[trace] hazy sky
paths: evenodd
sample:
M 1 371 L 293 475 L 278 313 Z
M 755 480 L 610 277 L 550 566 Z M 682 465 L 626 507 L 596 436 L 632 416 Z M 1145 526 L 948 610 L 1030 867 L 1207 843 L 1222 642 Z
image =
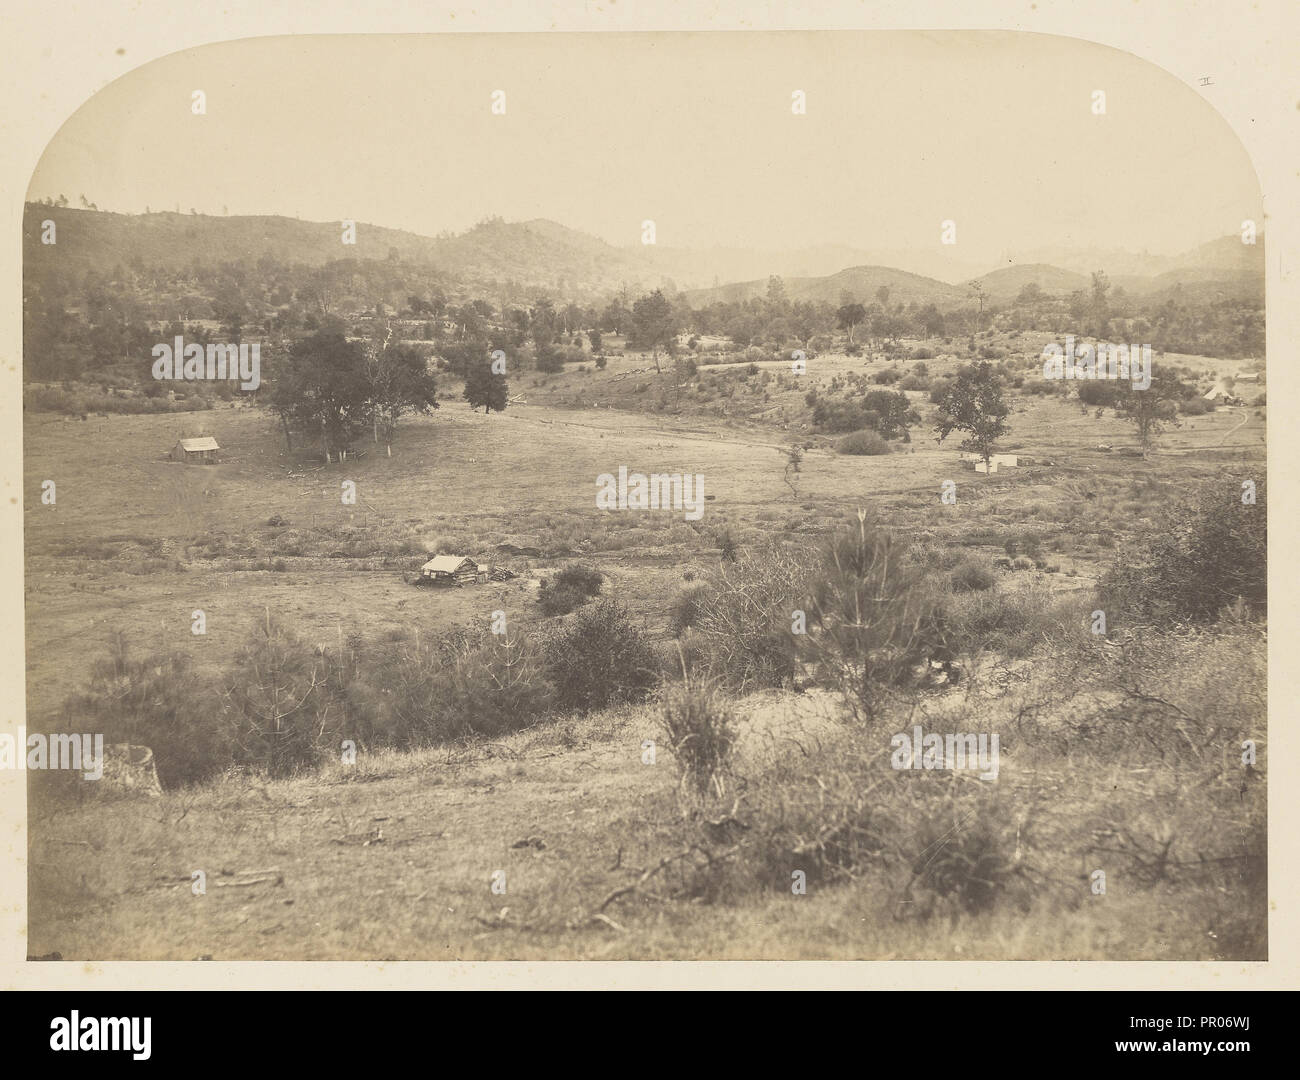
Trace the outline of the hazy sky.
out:
M 482 217 L 549 218 L 621 245 L 639 243 L 641 220 L 654 219 L 660 246 L 779 249 L 839 242 L 861 248 L 939 248 L 941 221 L 957 222 L 952 258 L 967 262 L 1047 245 L 1102 246 L 1171 254 L 1238 230 L 1244 218 L 1262 219 L 1257 183 L 1248 158 L 1230 129 L 1195 91 L 1144 61 L 1104 47 L 1047 36 L 995 33 L 857 32 L 788 34 L 343 36 L 253 39 L 180 53 L 128 74 L 87 102 L 60 130 L 34 175 L 30 197 L 84 194 L 103 210 L 175 209 L 355 220 L 431 234 L 464 230 Z M 806 91 L 807 116 L 791 115 L 791 93 Z M 206 91 L 207 115 L 190 113 L 194 89 Z M 491 114 L 491 93 L 506 91 L 506 115 Z M 1092 113 L 1093 90 L 1106 93 L 1106 115 Z

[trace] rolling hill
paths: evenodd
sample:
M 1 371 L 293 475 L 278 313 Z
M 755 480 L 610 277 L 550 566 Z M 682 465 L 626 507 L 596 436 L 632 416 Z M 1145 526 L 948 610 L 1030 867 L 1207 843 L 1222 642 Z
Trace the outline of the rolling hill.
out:
M 845 292 L 861 303 L 871 301 L 882 286 L 889 289 L 891 303 L 934 303 L 943 306 L 959 302 L 967 296 L 964 288 L 904 271 L 882 266 L 856 266 L 822 277 L 785 279 L 785 289 L 790 299 L 838 304 Z M 765 295 L 768 282 L 766 278 L 686 292 L 686 299 L 693 306 L 702 306 L 717 302 L 735 302 Z
M 613 291 L 625 282 L 631 287 L 655 287 L 662 283 L 663 272 L 655 262 L 544 219 L 513 224 L 491 219 L 462 234 L 433 237 L 357 222 L 355 245 L 343 245 L 341 223 L 304 221 L 280 216 L 223 217 L 165 212 L 135 215 L 28 204 L 24 225 L 24 255 L 29 261 L 41 254 L 41 221 L 55 220 L 59 260 L 74 273 L 92 270 L 107 274 L 117 265 L 137 262 L 174 269 L 188 265 L 196 256 L 204 262 L 255 261 L 267 255 L 281 262 L 320 265 L 339 258 L 397 259 L 425 264 L 470 283 L 507 282 L 577 295 Z
M 872 302 L 881 286 L 889 288 L 891 302 L 952 306 L 969 300 L 969 288 L 891 266 L 859 261 L 870 253 L 842 245 L 813 246 L 793 251 L 749 251 L 731 248 L 691 249 L 636 245 L 623 248 L 545 218 L 513 223 L 491 218 L 462 233 L 432 236 L 357 222 L 355 245 L 343 245 L 340 222 L 315 222 L 280 216 L 218 216 L 162 212 L 135 215 L 28 203 L 24 223 L 24 259 L 30 266 L 53 251 L 40 242 L 43 220 L 56 222 L 58 264 L 77 277 L 91 269 L 107 276 L 120 264 L 179 269 L 197 260 L 206 263 L 253 261 L 269 256 L 280 262 L 316 265 L 347 257 L 418 263 L 474 288 L 508 284 L 577 299 L 611 295 L 625 287 L 632 291 L 685 289 L 688 302 L 697 306 L 719 301 L 741 301 L 766 294 L 768 274 L 782 275 L 790 298 L 838 304 L 844 292 L 863 302 Z M 1175 257 L 1104 251 L 1056 250 L 1057 259 L 1018 261 L 978 277 L 993 302 L 1011 301 L 1025 284 L 1036 282 L 1047 294 L 1062 295 L 1088 286 L 1090 271 L 1100 269 L 1135 296 L 1180 291 L 1189 298 L 1257 298 L 1263 296 L 1263 235 L 1253 247 L 1233 235 L 1206 243 Z
M 1065 295 L 1075 290 L 1089 287 L 1090 279 L 1087 275 L 1080 274 L 1050 265 L 1037 263 L 1010 266 L 994 271 L 979 278 L 989 299 L 995 302 L 1004 302 L 1015 299 L 1024 286 L 1036 283 L 1044 293 L 1052 295 Z

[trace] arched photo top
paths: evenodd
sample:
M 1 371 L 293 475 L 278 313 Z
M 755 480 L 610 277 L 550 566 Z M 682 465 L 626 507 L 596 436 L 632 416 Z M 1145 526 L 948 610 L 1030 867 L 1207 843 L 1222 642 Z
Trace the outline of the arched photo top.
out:
M 28 197 L 125 213 L 348 220 L 428 236 L 463 233 L 485 219 L 555 223 L 615 247 L 644 248 L 648 220 L 661 263 L 666 249 L 785 249 L 841 246 L 871 253 L 911 252 L 910 270 L 954 281 L 982 267 L 1033 262 L 1061 247 L 1175 256 L 1263 221 L 1258 179 L 1240 140 L 1203 96 L 1155 65 L 1109 46 L 1027 32 L 845 32 L 271 37 L 216 44 L 163 57 L 123 76 L 94 96 L 58 131 L 34 172 Z M 710 285 L 714 280 L 672 264 L 665 273 L 679 287 Z M 354 255 L 392 246 L 382 232 L 361 230 Z M 79 254 L 83 238 L 73 226 L 64 230 L 65 258 Z M 249 255 L 263 249 L 255 227 L 240 243 Z M 813 259 L 808 272 L 825 272 L 835 259 Z

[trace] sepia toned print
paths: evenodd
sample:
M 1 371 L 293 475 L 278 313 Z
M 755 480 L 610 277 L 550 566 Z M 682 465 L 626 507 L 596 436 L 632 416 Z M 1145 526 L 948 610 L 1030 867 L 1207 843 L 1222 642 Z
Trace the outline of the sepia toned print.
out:
M 1095 45 L 1032 34 L 825 33 L 266 38 L 195 49 L 135 70 L 88 101 L 47 149 L 27 197 L 23 257 L 28 717 L 22 738 L 0 743 L 0 766 L 29 773 L 29 954 L 63 960 L 478 960 L 483 959 L 1266 960 L 1266 385 L 1263 217 L 1255 174 L 1237 138 L 1195 93 L 1144 61 Z

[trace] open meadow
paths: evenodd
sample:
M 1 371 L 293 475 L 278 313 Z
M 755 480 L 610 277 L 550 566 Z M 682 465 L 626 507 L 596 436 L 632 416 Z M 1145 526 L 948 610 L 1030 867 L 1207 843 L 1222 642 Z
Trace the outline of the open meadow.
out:
M 1264 783 L 1237 762 L 1243 737 L 1266 745 L 1262 627 L 1243 616 L 1206 626 L 1118 624 L 1097 635 L 1098 587 L 1117 564 L 1142 562 L 1141 546 L 1172 510 L 1226 478 L 1264 477 L 1265 409 L 1242 404 L 1186 418 L 1143 457 L 1131 423 L 1062 395 L 1008 390 L 1010 432 L 998 445 L 1021 463 L 981 476 L 932 435 L 935 407 L 925 390 L 907 392 L 924 421 L 886 455 L 852 456 L 812 431 L 806 397 L 885 366 L 840 354 L 813 358 L 799 376 L 786 363 L 700 364 L 685 384 L 631 352 L 598 370 L 521 374 L 505 412 L 480 414 L 448 394 L 437 412 L 404 420 L 392 449 L 327 463 L 313 447 L 290 449 L 268 410 L 220 404 L 207 412 L 75 417 L 29 412 L 24 435 L 27 488 L 54 480 L 58 500 L 26 511 L 28 727 L 99 731 L 78 709 L 127 689 L 126 662 L 185 665 L 167 739 L 197 741 L 241 708 L 231 666 L 279 647 L 271 623 L 282 624 L 338 686 L 335 711 L 361 746 L 353 763 L 332 754 L 273 775 L 237 764 L 102 812 L 97 799 L 32 796 L 29 952 L 72 959 L 499 959 L 570 958 L 1262 959 L 1265 955 Z M 849 712 L 807 656 L 765 683 L 752 672 L 730 681 L 692 653 L 708 650 L 708 616 L 686 617 L 684 595 L 736 589 L 788 634 L 799 588 L 833 537 L 859 534 L 863 509 L 891 536 L 906 565 L 942 597 L 962 677 L 884 701 L 867 721 Z M 422 745 L 383 745 L 400 684 L 378 676 L 453 633 L 489 634 L 494 618 L 545 642 L 596 606 L 552 617 L 540 605 L 543 582 L 569 566 L 594 568 L 655 660 L 655 682 L 636 696 L 540 709 L 536 719 Z M 891 735 L 914 728 L 1001 733 L 999 779 L 890 768 Z M 704 512 L 598 510 L 597 477 L 620 469 L 702 476 Z M 419 566 L 435 554 L 463 555 L 514 576 L 459 588 L 415 588 Z M 704 703 L 730 752 L 698 774 L 671 719 Z M 216 436 L 221 463 L 195 467 L 165 459 L 179 436 Z M 1008 374 L 1033 379 L 1042 336 L 1012 342 Z M 1227 361 L 1168 355 L 1207 388 L 1233 369 Z M 927 379 L 953 375 L 962 361 L 945 354 L 926 361 Z M 136 711 L 118 741 L 147 741 Z M 804 441 L 800 468 L 792 476 L 785 448 Z

